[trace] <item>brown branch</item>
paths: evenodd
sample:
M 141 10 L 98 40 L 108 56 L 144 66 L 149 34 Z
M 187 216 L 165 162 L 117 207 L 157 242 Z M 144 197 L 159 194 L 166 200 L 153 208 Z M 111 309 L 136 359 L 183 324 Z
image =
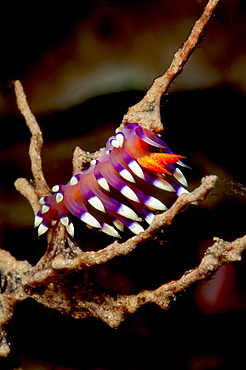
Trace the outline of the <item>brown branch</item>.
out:
M 35 187 L 26 180 L 28 179 L 22 178 L 18 178 L 15 182 L 14 184 L 17 191 L 19 191 L 29 202 L 35 214 L 39 210 L 40 206 L 41 205 L 37 202 L 40 198 L 36 192 L 35 189 Z
M 135 105 L 129 108 L 123 119 L 122 125 L 132 122 L 137 123 L 148 129 L 152 130 L 155 132 L 159 132 L 163 130 L 160 114 L 160 102 L 161 98 L 167 91 L 171 83 L 180 73 L 194 50 L 198 45 L 204 33 L 210 19 L 219 1 L 220 0 L 209 0 L 202 15 L 195 23 L 188 38 L 183 45 L 183 47 L 176 52 L 168 69 L 163 75 L 155 79 L 154 82 L 143 99 Z
M 0 283 L 1 281 L 0 290 L 0 334 L 0 356 L 5 357 L 9 354 L 10 350 L 7 340 L 5 331 L 4 326 L 8 323 L 12 316 L 17 302 L 22 301 L 28 297 L 25 293 L 21 284 L 21 279 L 23 275 L 27 273 L 31 267 L 27 261 L 18 261 L 8 252 L 0 249 Z
M 239 238 L 232 242 L 227 242 L 221 239 L 215 237 L 213 245 L 207 249 L 198 267 L 195 268 L 184 273 L 180 279 L 162 285 L 154 291 L 143 291 L 134 296 L 128 297 L 124 297 L 127 301 L 128 312 L 131 313 L 135 312 L 139 307 L 147 302 L 151 302 L 156 304 L 165 309 L 169 308 L 170 302 L 176 294 L 184 291 L 194 283 L 201 280 L 209 278 L 218 268 L 224 264 L 241 261 L 243 252 L 246 248 L 246 235 L 240 238 Z M 117 298 L 122 300 L 122 297 Z
M 24 91 L 20 81 L 16 80 L 15 83 L 15 90 L 18 108 L 24 117 L 27 125 L 31 133 L 31 137 L 29 150 L 29 154 L 31 161 L 31 167 L 35 182 L 35 189 L 39 197 L 43 196 L 48 193 L 49 189 L 43 174 L 42 165 L 41 152 L 43 141 L 42 133 L 38 124 L 35 117 L 31 111 L 26 99 Z
M 52 262 L 52 267 L 56 269 L 70 269 L 90 267 L 104 263 L 118 256 L 129 254 L 136 248 L 138 244 L 154 238 L 157 232 L 167 226 L 172 224 L 173 219 L 180 211 L 191 203 L 203 200 L 206 196 L 214 187 L 217 181 L 217 176 L 208 176 L 202 179 L 202 185 L 190 193 L 181 195 L 171 207 L 171 208 L 159 215 L 156 215 L 151 225 L 143 232 L 134 236 L 123 243 L 116 241 L 103 249 L 96 252 L 82 252 L 74 259 L 66 259 L 60 254 L 56 256 Z
M 70 242 L 70 247 L 74 249 L 74 257 L 67 258 L 62 247 L 64 243 L 64 229 L 61 225 L 57 230 L 53 236 L 52 243 L 53 247 L 49 249 L 36 266 L 32 268 L 30 274 L 25 277 L 23 283 L 27 286 L 35 286 L 38 284 L 45 284 L 52 277 L 61 276 L 61 270 L 84 270 L 107 262 L 116 257 L 130 254 L 137 246 L 137 245 L 146 241 L 154 239 L 157 232 L 166 227 L 172 224 L 174 217 L 182 210 L 192 203 L 204 200 L 207 195 L 214 187 L 217 181 L 217 176 L 208 176 L 203 178 L 200 186 L 191 193 L 181 195 L 172 206 L 172 207 L 163 213 L 156 216 L 151 225 L 143 232 L 128 239 L 126 242 L 122 243 L 116 241 L 104 248 L 98 251 L 92 251 L 84 252 L 73 244 L 73 242 Z M 40 266 L 42 267 L 40 271 Z
M 105 248 L 96 252 L 83 252 L 74 242 L 67 238 L 64 227 L 60 224 L 48 233 L 47 251 L 36 266 L 32 267 L 26 261 L 17 261 L 7 252 L 0 250 L 0 269 L 2 273 L 0 303 L 0 325 L 4 326 L 11 318 L 16 303 L 30 297 L 47 306 L 67 314 L 75 318 L 82 318 L 88 316 L 98 317 L 113 327 L 117 327 L 124 318 L 127 313 L 133 313 L 142 305 L 149 302 L 153 302 L 167 310 L 173 295 L 183 291 L 196 281 L 206 278 L 219 268 L 222 264 L 236 261 L 240 261 L 242 252 L 246 247 L 246 236 L 231 243 L 216 239 L 214 244 L 207 251 L 198 267 L 185 273 L 180 279 L 162 285 L 155 290 L 151 291 L 146 290 L 134 295 L 119 295 L 115 297 L 97 291 L 97 287 L 90 281 L 90 288 L 81 282 L 81 277 L 86 276 L 88 268 L 92 268 L 99 264 L 105 263 L 115 257 L 129 254 L 137 245 L 155 237 L 156 233 L 162 228 L 171 224 L 175 216 L 185 207 L 193 202 L 203 200 L 215 185 L 217 177 L 209 176 L 202 180 L 202 185 L 189 194 L 182 194 L 170 209 L 156 217 L 150 227 L 141 234 L 134 236 L 124 243 L 116 241 Z M 122 123 L 135 122 L 159 133 L 162 128 L 160 117 L 160 100 L 172 81 L 181 71 L 192 52 L 198 44 L 204 32 L 208 22 L 219 0 L 209 0 L 202 16 L 195 24 L 188 39 L 180 50 L 175 54 L 172 62 L 166 73 L 155 80 L 152 86 L 142 101 L 129 109 Z M 39 209 L 38 198 L 47 194 L 49 190 L 42 169 L 41 150 L 43 143 L 42 133 L 37 122 L 28 105 L 21 83 L 16 80 L 15 89 L 18 106 L 26 121 L 31 133 L 29 153 L 31 161 L 31 166 L 35 183 L 31 184 L 25 179 L 18 179 L 15 184 L 17 189 L 27 198 L 35 212 Z M 75 170 L 81 169 L 82 163 L 87 162 L 98 154 L 91 154 L 78 149 L 74 152 L 73 161 L 73 166 Z M 0 355 L 7 355 L 9 351 L 5 335 L 3 331 Z
M 28 287 L 28 277 L 25 278 L 25 290 L 30 289 L 30 296 L 45 305 L 58 310 L 75 318 L 80 319 L 89 316 L 98 317 L 112 327 L 117 328 L 127 314 L 131 314 L 135 312 L 143 305 L 147 303 L 154 303 L 158 305 L 163 309 L 168 309 L 171 302 L 176 294 L 184 291 L 194 283 L 201 280 L 209 278 L 218 268 L 224 264 L 239 261 L 241 260 L 243 251 L 246 249 L 246 235 L 232 242 L 227 242 L 217 238 L 212 246 L 207 249 L 199 265 L 195 268 L 184 273 L 180 279 L 171 281 L 162 285 L 153 291 L 146 290 L 134 295 L 117 295 L 115 298 L 103 293 L 98 294 L 95 288 L 88 292 L 84 291 L 84 288 L 78 285 L 72 286 L 66 276 L 66 280 L 60 273 L 60 278 L 53 276 L 56 283 L 56 290 L 49 289 L 48 284 L 46 284 L 46 289 L 44 293 L 40 294 L 35 291 L 34 276 L 32 279 L 32 285 Z M 50 286 L 52 282 L 52 276 L 50 273 L 49 280 Z M 39 284 L 35 285 L 40 288 L 41 279 L 37 279 Z M 88 293 L 89 300 L 86 298 Z
M 73 166 L 73 170 L 74 172 L 78 170 L 83 170 L 84 166 L 84 164 L 88 164 L 92 159 L 96 159 L 99 155 L 101 151 L 101 150 L 94 152 L 96 153 L 91 153 L 87 151 L 85 151 L 78 146 L 74 149 L 72 161 Z
M 72 161 L 73 167 L 73 171 L 81 170 L 83 168 L 83 164 L 88 162 L 89 161 L 87 153 L 78 146 L 74 149 Z

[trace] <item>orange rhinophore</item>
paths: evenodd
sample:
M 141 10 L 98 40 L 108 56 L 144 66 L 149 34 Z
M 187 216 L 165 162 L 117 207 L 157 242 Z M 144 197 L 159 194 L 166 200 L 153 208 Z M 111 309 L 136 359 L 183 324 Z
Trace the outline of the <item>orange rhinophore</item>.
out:
M 150 155 L 146 155 L 142 157 L 137 159 L 138 163 L 143 167 L 151 171 L 156 173 L 167 174 L 171 174 L 167 167 L 168 165 L 176 163 L 180 160 L 178 159 L 184 158 L 184 156 L 168 153 L 151 153 Z

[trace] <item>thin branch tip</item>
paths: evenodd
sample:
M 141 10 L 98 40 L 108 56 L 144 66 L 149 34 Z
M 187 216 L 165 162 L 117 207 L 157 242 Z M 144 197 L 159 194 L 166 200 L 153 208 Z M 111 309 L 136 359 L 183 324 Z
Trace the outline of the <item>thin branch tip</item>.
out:
M 142 100 L 133 106 L 129 108 L 123 119 L 123 124 L 126 125 L 127 123 L 134 122 L 138 123 L 144 127 L 157 133 L 163 131 L 163 126 L 161 122 L 160 105 L 161 97 L 167 92 L 170 85 L 177 76 L 181 73 L 184 66 L 193 52 L 195 50 L 204 34 L 209 21 L 214 12 L 214 11 L 220 0 L 209 0 L 200 18 L 195 23 L 191 31 L 189 36 L 182 46 L 174 55 L 170 65 L 166 72 L 161 76 L 155 79 L 153 83 Z
M 31 162 L 31 168 L 33 175 L 35 183 L 35 190 L 39 197 L 41 197 L 48 193 L 49 189 L 43 174 L 41 152 L 43 143 L 43 139 L 41 130 L 35 117 L 30 108 L 22 85 L 20 81 L 16 80 L 14 84 L 17 103 L 17 105 L 26 122 L 31 134 L 31 137 L 29 149 L 29 154 Z

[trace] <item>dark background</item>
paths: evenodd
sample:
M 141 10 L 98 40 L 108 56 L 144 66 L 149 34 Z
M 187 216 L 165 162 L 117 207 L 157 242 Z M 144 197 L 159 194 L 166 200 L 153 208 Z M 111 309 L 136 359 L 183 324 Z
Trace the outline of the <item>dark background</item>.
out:
M 43 163 L 45 175 L 50 186 L 68 181 L 71 176 L 71 155 L 75 145 L 81 145 L 85 150 L 93 151 L 103 147 L 107 138 L 114 133 L 128 107 L 141 100 L 154 78 L 166 71 L 174 53 L 186 39 L 195 20 L 201 15 L 205 1 L 185 0 L 106 1 L 93 0 L 77 3 L 35 2 L 9 2 L 1 6 L 0 19 L 1 48 L 0 91 L 0 146 L 1 185 L 0 192 L 0 238 L 1 248 L 8 250 L 17 258 L 35 264 L 45 251 L 45 238 L 38 239 L 33 225 L 33 215 L 29 203 L 14 189 L 14 181 L 19 177 L 32 178 L 28 150 L 30 134 L 16 107 L 13 85 L 14 79 L 20 79 L 24 86 L 30 105 L 38 120 L 44 135 Z M 212 244 L 214 235 L 230 241 L 245 234 L 246 227 L 245 172 L 245 137 L 246 45 L 245 41 L 246 9 L 244 0 L 221 0 L 202 43 L 190 59 L 182 74 L 173 83 L 168 94 L 162 98 L 161 114 L 165 129 L 163 137 L 175 153 L 185 155 L 192 170 L 184 170 L 191 190 L 199 184 L 201 177 L 207 174 L 217 174 L 222 180 L 204 203 L 177 216 L 173 225 L 160 236 L 162 243 L 155 242 L 138 247 L 130 256 L 119 258 L 90 272 L 91 278 L 101 289 L 111 293 L 135 293 L 143 289 L 153 289 L 170 280 L 179 278 L 183 272 L 197 265 L 204 249 Z M 244 353 L 244 333 L 246 324 L 245 261 L 228 268 L 206 285 L 206 289 L 210 287 L 210 303 L 202 301 L 202 286 L 198 284 L 176 298 L 167 312 L 154 305 L 147 305 L 125 320 L 116 331 L 97 319 L 91 318 L 77 321 L 46 308 L 31 300 L 20 303 L 10 324 L 9 340 L 12 350 L 10 358 L 0 360 L 0 369 L 58 369 L 118 370 L 167 369 L 241 369 L 246 367 Z M 81 224 L 87 250 L 101 248 L 94 243 L 98 238 Z M 222 288 L 216 296 L 216 289 L 221 283 Z

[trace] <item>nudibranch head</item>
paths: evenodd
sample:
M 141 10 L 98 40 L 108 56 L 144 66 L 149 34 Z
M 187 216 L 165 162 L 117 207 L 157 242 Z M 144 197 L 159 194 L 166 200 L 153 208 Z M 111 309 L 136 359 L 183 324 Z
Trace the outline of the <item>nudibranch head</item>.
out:
M 105 233 L 118 238 L 125 227 L 137 234 L 143 231 L 146 223 L 150 225 L 156 213 L 166 210 L 167 207 L 159 197 L 160 190 L 164 193 L 170 192 L 179 195 L 186 191 L 187 181 L 178 166 L 185 166 L 180 160 L 183 156 L 174 154 L 164 142 L 151 131 L 143 128 L 136 124 L 130 122 L 124 129 L 108 139 L 105 147 L 97 159 L 92 161 L 88 170 L 75 172 L 69 182 L 65 185 L 55 185 L 52 189 L 54 194 L 41 199 L 42 208 L 36 214 L 34 226 L 38 228 L 38 235 L 43 234 L 59 220 L 66 227 L 69 234 L 74 237 L 74 228 L 70 215 L 74 215 L 90 227 L 96 228 Z M 158 196 L 155 196 L 155 188 L 157 190 Z

